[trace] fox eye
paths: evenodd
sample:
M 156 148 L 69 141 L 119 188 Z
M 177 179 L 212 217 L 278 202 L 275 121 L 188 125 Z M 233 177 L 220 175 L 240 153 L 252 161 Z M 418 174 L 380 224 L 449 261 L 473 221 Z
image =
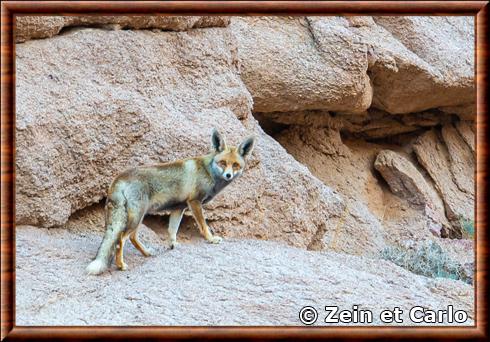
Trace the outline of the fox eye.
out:
M 235 164 L 234 162 L 232 167 L 234 168 L 232 169 L 239 169 L 240 167 L 240 165 L 239 164 L 235 162 Z
M 220 167 L 225 168 L 226 168 L 227 164 L 226 161 L 221 161 L 218 163 Z

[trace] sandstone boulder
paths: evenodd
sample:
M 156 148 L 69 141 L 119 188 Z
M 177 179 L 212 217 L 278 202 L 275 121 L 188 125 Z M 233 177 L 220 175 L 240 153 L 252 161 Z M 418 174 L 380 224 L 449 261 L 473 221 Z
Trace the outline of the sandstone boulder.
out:
M 391 191 L 396 194 L 407 199 L 409 203 L 424 208 L 426 216 L 432 221 L 428 228 L 433 232 L 440 236 L 443 226 L 445 231 L 450 228 L 445 215 L 443 202 L 432 187 L 412 163 L 401 155 L 391 150 L 382 150 L 378 155 L 373 166 L 379 171 L 390 187 Z
M 352 29 L 368 47 L 369 65 L 369 73 L 373 86 L 373 106 L 394 114 L 416 112 L 437 107 L 449 107 L 474 106 L 475 101 L 474 84 L 474 17 L 419 16 L 383 16 L 364 19 L 360 24 L 356 17 L 349 19 L 352 24 Z
M 338 17 L 311 18 L 295 17 L 233 17 L 230 26 L 238 46 L 238 56 L 241 63 L 241 76 L 254 99 L 254 112 L 262 112 L 308 110 L 319 110 L 362 112 L 370 106 L 372 94 L 367 71 L 366 49 L 348 29 L 346 19 Z
M 428 190 L 427 184 L 413 164 L 402 156 L 390 150 L 382 150 L 378 155 L 374 164 L 374 167 L 379 171 L 394 193 L 400 196 L 405 197 L 412 203 L 416 205 L 422 205 L 426 203 L 428 199 Z
M 466 142 L 470 149 L 473 154 L 473 161 L 476 161 L 476 147 L 475 134 L 472 128 L 472 123 L 471 123 L 467 121 L 461 121 L 455 124 L 455 126 L 462 139 Z
M 471 148 L 466 141 L 460 134 L 454 125 L 446 125 L 442 127 L 441 134 L 448 151 L 450 163 L 454 181 L 459 189 L 474 198 L 475 160 Z
M 243 176 L 207 206 L 207 215 L 215 231 L 226 236 L 240 236 L 282 240 L 297 246 L 308 247 L 318 230 L 327 230 L 341 213 L 343 206 L 341 199 L 296 161 L 276 142 L 265 134 L 250 115 L 251 97 L 238 75 L 235 49 L 226 29 L 210 28 L 185 32 L 156 32 L 146 31 L 85 29 L 44 40 L 33 40 L 17 46 L 16 74 L 17 78 L 16 101 L 17 110 L 16 201 L 17 223 L 48 227 L 62 226 L 74 212 L 102 200 L 114 176 L 128 167 L 150 163 L 161 162 L 208 153 L 211 128 L 218 126 L 230 144 L 235 144 L 253 131 L 258 137 L 258 145 Z
M 444 202 L 446 210 L 446 216 L 455 227 L 459 227 L 461 218 L 473 220 L 474 214 L 474 189 L 472 185 L 474 181 L 474 163 L 470 149 L 452 125 L 447 125 L 442 128 L 442 132 L 438 132 L 434 129 L 427 132 L 418 138 L 414 145 L 414 150 L 420 163 L 427 171 L 433 180 L 437 190 L 441 196 Z M 462 232 L 458 229 L 450 235 L 460 237 Z
M 447 113 L 457 115 L 466 120 L 475 120 L 473 22 L 471 17 L 434 17 L 360 17 L 254 18 L 233 18 L 230 27 L 237 41 L 242 77 L 254 100 L 254 112 L 279 121 L 282 113 L 288 114 L 290 120 L 292 112 L 300 116 L 309 116 L 312 111 L 319 115 L 328 111 L 360 115 L 371 106 L 390 114 L 410 114 L 438 108 Z M 390 131 L 404 133 L 415 129 L 392 119 L 386 119 L 382 126 L 372 130 L 372 136 L 380 135 L 391 124 Z M 447 116 L 439 112 L 442 117 Z
M 60 16 L 17 16 L 15 19 L 15 24 L 14 39 L 17 44 L 31 39 L 35 39 L 51 37 L 58 34 L 65 25 L 66 17 Z
M 32 39 L 47 38 L 56 35 L 65 27 L 81 26 L 125 28 L 138 29 L 159 29 L 175 31 L 184 31 L 192 28 L 211 27 L 223 27 L 229 25 L 229 21 L 228 17 L 208 16 L 137 16 L 16 16 L 15 39 L 17 43 L 26 41 Z

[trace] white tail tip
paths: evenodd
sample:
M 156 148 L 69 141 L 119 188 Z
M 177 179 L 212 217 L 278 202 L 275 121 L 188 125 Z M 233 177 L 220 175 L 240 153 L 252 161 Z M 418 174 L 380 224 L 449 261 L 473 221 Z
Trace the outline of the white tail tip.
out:
M 97 275 L 103 273 L 107 268 L 107 267 L 103 261 L 95 259 L 95 260 L 90 263 L 87 267 L 86 269 L 87 273 L 93 275 Z

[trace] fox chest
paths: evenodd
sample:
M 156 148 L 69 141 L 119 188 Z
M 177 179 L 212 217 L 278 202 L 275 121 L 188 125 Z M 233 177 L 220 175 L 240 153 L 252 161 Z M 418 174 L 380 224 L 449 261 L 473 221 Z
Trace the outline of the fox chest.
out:
M 227 181 L 219 179 L 205 189 L 201 195 L 199 199 L 202 203 L 207 203 L 210 201 L 220 192 L 228 185 L 229 185 L 231 181 Z

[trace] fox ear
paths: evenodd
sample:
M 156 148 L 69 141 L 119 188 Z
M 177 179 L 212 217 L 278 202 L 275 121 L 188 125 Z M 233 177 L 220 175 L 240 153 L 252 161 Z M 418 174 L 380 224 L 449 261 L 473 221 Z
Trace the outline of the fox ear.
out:
M 243 157 L 247 157 L 252 151 L 254 148 L 256 140 L 255 136 L 249 136 L 251 137 L 247 137 L 238 147 L 238 150 L 239 154 Z
M 215 129 L 213 129 L 212 134 L 212 148 L 217 152 L 222 152 L 226 147 L 226 143 L 224 139 L 220 133 Z

